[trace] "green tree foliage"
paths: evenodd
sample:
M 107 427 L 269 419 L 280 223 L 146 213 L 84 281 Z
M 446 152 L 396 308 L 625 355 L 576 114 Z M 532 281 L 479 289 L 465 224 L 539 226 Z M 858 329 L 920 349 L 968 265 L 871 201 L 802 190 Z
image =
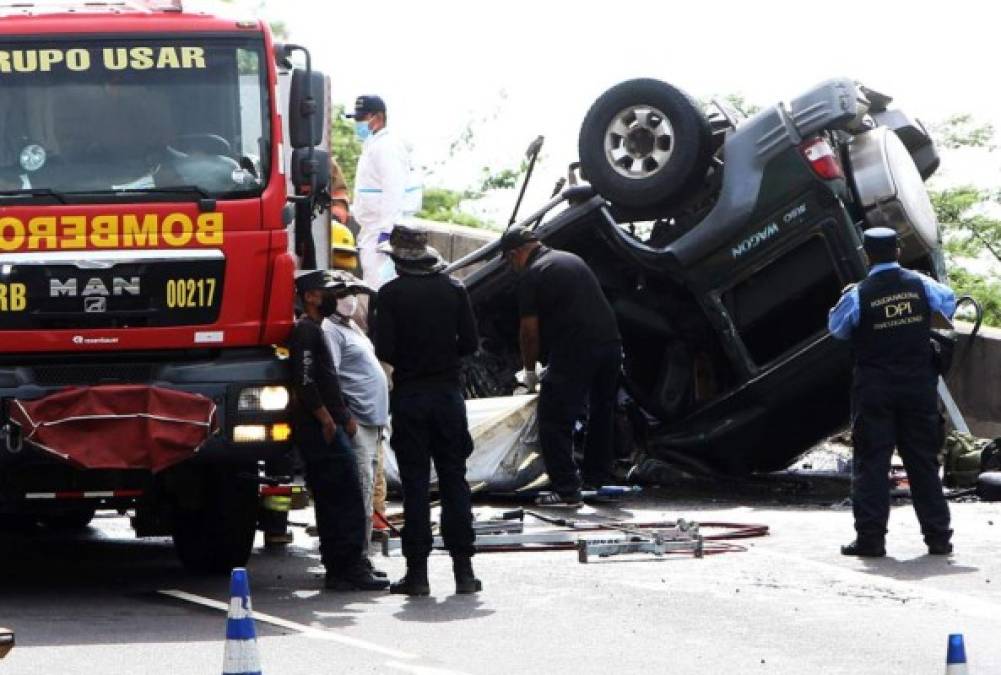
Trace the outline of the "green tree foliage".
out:
M 997 191 L 968 186 L 928 190 L 943 233 L 950 284 L 959 295 L 970 295 L 980 303 L 984 311 L 984 324 L 1001 327 L 1001 281 L 995 273 L 979 274 L 970 270 L 968 260 L 989 256 L 1001 264 L 1001 219 L 996 214 L 1001 213 L 1001 194 Z M 939 149 L 981 148 L 989 152 L 994 151 L 994 130 L 991 125 L 978 122 L 970 114 L 953 115 L 931 129 Z
M 950 284 L 959 296 L 968 295 L 977 300 L 983 311 L 983 324 L 996 327 L 1001 326 L 1001 285 L 996 277 L 986 277 L 969 271 L 959 266 L 950 267 L 949 278 Z
M 730 94 L 721 98 L 739 112 L 747 117 L 751 117 L 762 109 L 761 106 L 747 100 L 745 96 L 741 94 Z
M 344 106 L 338 105 L 331 108 L 331 150 L 334 158 L 340 167 L 347 183 L 349 190 L 353 190 L 358 159 L 361 153 L 362 145 L 355 132 L 354 125 L 350 119 L 344 117 Z
M 1001 221 L 987 214 L 992 207 L 1001 207 L 997 194 L 969 186 L 930 191 L 932 203 L 940 223 L 947 232 L 946 251 L 954 256 L 978 257 L 986 251 L 1001 263 Z
M 998 206 L 998 194 L 968 186 L 938 190 L 931 190 L 930 194 L 945 240 L 945 248 L 950 284 L 958 295 L 970 295 L 980 303 L 984 312 L 984 324 L 994 326 L 1001 326 L 1001 282 L 995 274 L 980 274 L 970 271 L 968 263 L 964 264 L 963 259 L 978 258 L 988 253 L 1001 263 L 1001 220 L 988 214 L 992 206 Z
M 488 228 L 491 226 L 481 219 L 460 210 L 460 204 L 465 200 L 475 196 L 467 192 L 462 192 L 445 188 L 426 188 L 423 197 L 422 210 L 417 213 L 417 217 L 435 221 L 451 223 L 473 227 Z
M 932 128 L 932 133 L 935 137 L 938 147 L 946 149 L 954 149 L 968 147 L 985 148 L 993 151 L 995 131 L 991 124 L 978 121 L 971 114 L 957 114 L 949 117 Z

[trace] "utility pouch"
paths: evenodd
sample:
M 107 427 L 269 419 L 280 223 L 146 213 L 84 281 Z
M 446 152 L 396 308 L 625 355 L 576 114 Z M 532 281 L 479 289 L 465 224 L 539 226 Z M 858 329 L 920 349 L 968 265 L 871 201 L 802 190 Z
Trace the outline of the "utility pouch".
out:
M 930 339 L 932 350 L 932 358 L 935 369 L 938 374 L 944 377 L 949 371 L 952 365 L 956 344 L 956 336 L 954 331 L 950 331 L 932 329 L 930 333 Z

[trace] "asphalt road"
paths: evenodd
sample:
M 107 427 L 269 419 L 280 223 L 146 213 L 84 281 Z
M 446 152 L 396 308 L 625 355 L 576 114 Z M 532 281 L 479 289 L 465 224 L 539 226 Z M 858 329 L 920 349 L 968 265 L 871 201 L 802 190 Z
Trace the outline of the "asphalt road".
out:
M 998 553 L 1001 504 L 954 504 L 957 552 L 950 560 L 926 556 L 910 506 L 893 509 L 888 558 L 870 562 L 840 557 L 836 547 L 850 537 L 851 511 L 843 507 L 658 500 L 645 499 L 611 514 L 764 523 L 772 527 L 770 537 L 745 541 L 748 550 L 696 559 L 687 556 L 611 558 L 582 566 L 573 552 L 513 553 L 480 555 L 474 563 L 486 589 L 478 596 L 454 596 L 448 557 L 434 556 L 431 563 L 432 598 L 414 599 L 371 593 L 324 593 L 315 542 L 298 529 L 295 544 L 280 554 L 256 551 L 250 567 L 254 610 L 281 623 L 257 622 L 263 673 L 412 673 L 426 675 L 453 673 L 675 672 L 680 673 L 911 673 L 944 671 L 947 634 L 964 633 L 972 672 L 1001 672 L 1001 564 Z M 133 673 L 209 674 L 221 672 L 225 615 L 219 610 L 165 596 L 160 591 L 176 588 L 199 598 L 227 602 L 228 580 L 186 577 L 176 561 L 168 540 L 134 540 L 123 517 L 100 517 L 80 537 L 0 535 L 0 624 L 16 630 L 18 645 L 0 664 L 0 674 Z M 405 567 L 401 558 L 376 559 L 395 578 Z

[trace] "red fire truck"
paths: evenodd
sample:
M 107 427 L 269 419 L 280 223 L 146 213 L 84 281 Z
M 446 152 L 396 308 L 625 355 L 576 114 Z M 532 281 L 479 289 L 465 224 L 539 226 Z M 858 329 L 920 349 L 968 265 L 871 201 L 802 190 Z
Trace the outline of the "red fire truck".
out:
M 267 25 L 185 11 L 177 1 L 0 4 L 0 524 L 26 521 L 52 528 L 85 527 L 98 508 L 130 512 L 138 536 L 171 535 L 181 560 L 191 570 L 220 571 L 245 563 L 252 548 L 261 491 L 276 482 L 267 474 L 290 449 L 288 370 L 280 347 L 293 321 L 293 277 L 297 266 L 312 266 L 311 219 L 328 178 L 326 79 L 310 68 L 308 52 L 299 46 L 275 44 Z

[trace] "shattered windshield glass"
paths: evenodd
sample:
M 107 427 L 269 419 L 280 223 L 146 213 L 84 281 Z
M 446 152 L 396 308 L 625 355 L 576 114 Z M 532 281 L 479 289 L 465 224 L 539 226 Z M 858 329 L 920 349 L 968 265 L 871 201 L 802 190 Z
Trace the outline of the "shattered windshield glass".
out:
M 31 199 L 56 196 L 61 202 L 82 194 L 188 191 L 221 198 L 259 195 L 268 175 L 269 122 L 265 64 L 261 40 L 193 37 L 116 40 L 112 41 L 7 40 L 0 45 L 0 198 L 21 197 Z

